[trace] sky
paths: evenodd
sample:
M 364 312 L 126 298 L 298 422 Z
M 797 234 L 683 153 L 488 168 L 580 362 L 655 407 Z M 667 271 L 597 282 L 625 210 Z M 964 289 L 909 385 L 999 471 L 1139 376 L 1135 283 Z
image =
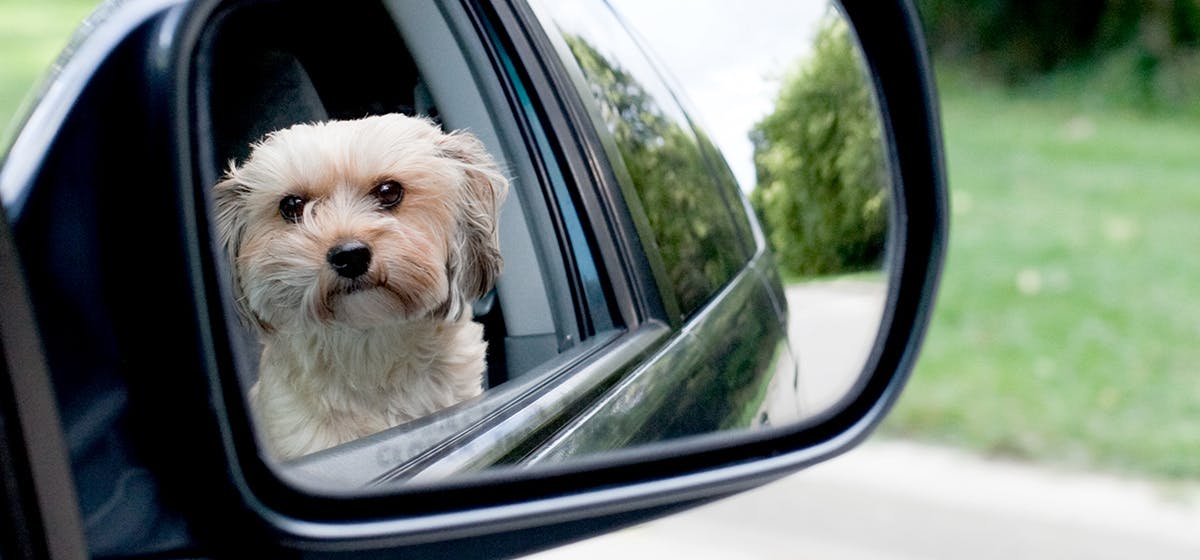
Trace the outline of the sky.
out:
M 744 191 L 750 192 L 755 184 L 752 146 L 747 135 L 755 123 L 771 111 L 783 74 L 810 51 L 818 23 L 831 7 L 826 0 L 754 0 L 736 3 L 725 0 L 608 0 L 642 37 L 680 87 L 693 115 L 722 151 Z

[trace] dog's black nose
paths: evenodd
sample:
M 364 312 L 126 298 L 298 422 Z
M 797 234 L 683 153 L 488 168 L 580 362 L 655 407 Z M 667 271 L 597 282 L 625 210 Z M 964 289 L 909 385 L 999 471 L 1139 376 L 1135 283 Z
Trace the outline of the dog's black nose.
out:
M 361 276 L 368 270 L 371 259 L 371 251 L 364 243 L 357 241 L 351 241 L 331 248 L 327 254 L 327 261 L 338 275 L 347 278 L 355 278 Z

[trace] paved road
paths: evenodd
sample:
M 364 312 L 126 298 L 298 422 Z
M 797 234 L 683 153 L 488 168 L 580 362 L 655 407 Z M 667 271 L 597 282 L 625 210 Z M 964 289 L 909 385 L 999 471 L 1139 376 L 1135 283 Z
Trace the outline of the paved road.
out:
M 679 558 L 691 560 L 788 559 L 859 560 L 958 559 L 1200 559 L 1200 486 L 1195 484 L 1171 486 L 987 460 L 958 451 L 894 441 L 872 441 L 844 455 L 767 486 L 675 516 L 529 557 L 533 560 Z
M 757 490 L 675 516 L 530 557 L 534 560 L 676 558 L 691 560 L 786 559 L 863 560 L 952 559 L 1200 559 L 1200 485 L 1163 485 L 984 459 L 963 452 L 896 441 L 871 441 L 847 454 Z M 869 282 L 840 281 L 789 288 L 792 345 L 798 355 L 808 404 L 815 410 L 832 403 L 854 383 L 874 337 L 882 306 L 883 286 Z
M 811 414 L 817 413 L 831 405 L 846 394 L 858 377 L 876 337 L 886 297 L 886 286 L 882 281 L 850 280 L 837 280 L 826 282 L 813 282 L 789 286 L 787 292 L 789 311 L 789 337 L 800 369 L 803 397 Z

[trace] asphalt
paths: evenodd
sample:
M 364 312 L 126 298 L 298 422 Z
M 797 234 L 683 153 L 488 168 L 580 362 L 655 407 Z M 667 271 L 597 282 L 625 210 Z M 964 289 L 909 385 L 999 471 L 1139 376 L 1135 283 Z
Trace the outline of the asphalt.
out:
M 882 317 L 886 295 L 886 284 L 882 282 L 857 279 L 843 279 L 831 281 L 803 283 L 789 286 L 787 292 L 789 311 L 789 339 L 801 373 L 802 397 L 810 414 L 815 414 L 839 400 L 854 384 L 874 344 Z
M 766 486 L 694 510 L 528 557 L 532 560 L 678 558 L 691 560 L 786 559 L 866 560 L 949 559 L 1200 559 L 1200 483 L 1166 483 L 1063 470 L 973 455 L 963 451 L 908 442 L 873 439 L 843 455 Z M 853 384 L 873 340 L 883 305 L 884 287 L 877 283 L 846 280 L 789 287 L 790 336 L 801 367 L 804 397 L 812 412 L 834 402 Z
M 1054 469 L 979 457 L 961 451 L 900 441 L 873 440 L 839 457 L 769 485 L 694 510 L 529 557 L 533 560 L 639 558 L 744 559 L 904 560 L 913 559 L 1191 559 L 1200 558 L 1200 484 L 1169 484 Z

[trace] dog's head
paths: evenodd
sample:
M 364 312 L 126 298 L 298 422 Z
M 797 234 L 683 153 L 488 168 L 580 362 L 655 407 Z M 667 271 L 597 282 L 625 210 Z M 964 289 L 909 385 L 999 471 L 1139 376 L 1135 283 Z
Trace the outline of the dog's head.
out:
M 465 133 L 446 134 L 427 120 L 399 115 L 384 115 L 357 120 L 298 125 L 272 133 L 255 146 L 242 166 L 231 165 L 224 179 L 214 187 L 217 234 L 232 266 L 238 310 L 264 331 L 310 323 L 367 327 L 419 318 L 458 318 L 472 301 L 490 290 L 502 266 L 495 217 L 509 184 L 477 138 Z

